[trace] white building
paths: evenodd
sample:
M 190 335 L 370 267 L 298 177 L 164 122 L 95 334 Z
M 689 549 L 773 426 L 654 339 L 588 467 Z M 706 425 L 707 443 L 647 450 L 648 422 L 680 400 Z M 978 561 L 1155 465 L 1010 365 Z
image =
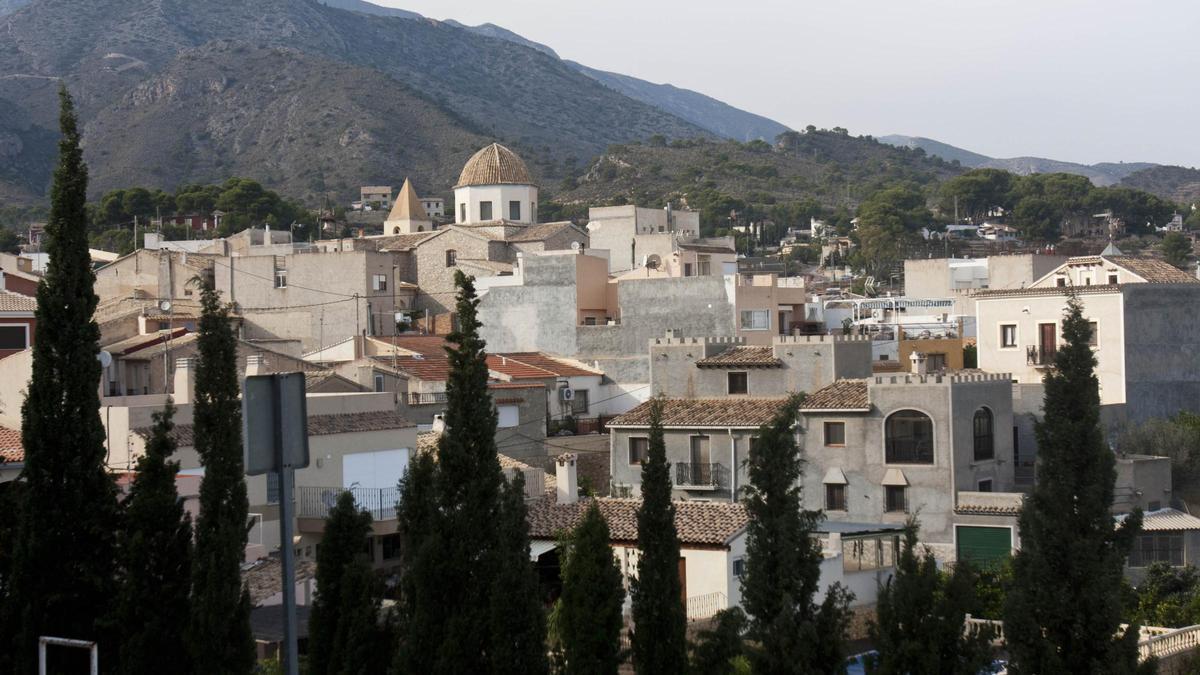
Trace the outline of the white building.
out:
M 537 223 L 538 187 L 534 184 L 525 164 L 517 154 L 502 145 L 494 143 L 477 152 L 466 164 L 454 189 L 456 208 L 456 224 L 471 224 L 504 220 L 526 225 Z

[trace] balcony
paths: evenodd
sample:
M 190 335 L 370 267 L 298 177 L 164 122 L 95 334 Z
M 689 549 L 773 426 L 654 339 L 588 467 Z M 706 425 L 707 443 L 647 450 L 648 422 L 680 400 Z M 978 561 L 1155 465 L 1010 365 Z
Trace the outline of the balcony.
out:
M 718 463 L 676 463 L 675 467 L 676 473 L 675 487 L 690 490 L 711 490 L 728 489 L 730 478 L 729 470 L 723 465 Z
M 1057 352 L 1057 345 L 1031 345 L 1026 347 L 1027 359 L 1027 365 L 1038 367 L 1048 367 L 1053 365 Z
M 422 393 L 418 392 L 408 392 L 406 396 L 408 405 L 413 406 L 443 404 L 447 402 L 447 394 L 444 392 Z
M 359 508 L 370 512 L 375 521 L 396 519 L 396 508 L 400 495 L 398 487 L 378 488 L 296 487 L 297 518 L 325 518 L 336 503 L 340 493 L 348 491 L 352 493 Z

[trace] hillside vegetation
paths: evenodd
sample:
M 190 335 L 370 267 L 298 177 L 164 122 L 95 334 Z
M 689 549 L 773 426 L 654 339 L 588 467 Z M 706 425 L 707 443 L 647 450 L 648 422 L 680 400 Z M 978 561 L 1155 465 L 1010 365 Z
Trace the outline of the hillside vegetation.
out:
M 1166 197 L 1180 203 L 1185 209 L 1200 202 L 1200 169 L 1175 166 L 1156 166 L 1132 173 L 1122 181 L 1122 185 L 1152 192 Z

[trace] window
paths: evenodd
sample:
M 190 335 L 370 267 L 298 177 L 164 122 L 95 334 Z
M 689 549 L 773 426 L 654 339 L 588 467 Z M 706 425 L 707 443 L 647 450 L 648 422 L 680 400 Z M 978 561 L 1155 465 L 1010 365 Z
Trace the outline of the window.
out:
M 445 265 L 447 268 L 456 266 L 457 258 L 456 250 L 452 249 L 448 249 L 445 253 Z
M 709 276 L 711 273 L 711 256 L 707 255 L 699 255 L 697 263 L 697 275 L 702 276 Z
M 1180 567 L 1184 565 L 1183 546 L 1183 534 L 1163 533 L 1161 534 L 1144 534 L 1138 537 L 1129 558 L 1129 567 L 1146 567 L 1156 562 L 1163 562 L 1173 566 Z
M 384 376 L 378 373 L 374 375 L 374 392 L 381 392 L 385 391 L 384 386 Z
M 467 203 L 460 203 L 459 208 L 459 217 L 458 222 L 463 223 L 467 221 Z
M 1089 335 L 1088 344 L 1094 347 L 1098 346 L 1098 326 L 1097 322 L 1091 321 L 1089 324 Z
M 926 362 L 927 372 L 936 373 L 945 372 L 947 365 L 945 353 L 928 353 L 926 356 Z
M 649 438 L 631 437 L 629 440 L 629 465 L 640 465 L 647 459 Z
M 287 270 L 275 270 L 275 280 L 274 284 L 275 288 L 287 288 Z
M 979 492 L 992 492 L 993 481 L 990 479 L 987 479 L 978 481 L 977 490 Z
M 280 475 L 276 472 L 272 471 L 267 473 L 267 504 L 278 504 L 280 499 Z
M 1118 275 L 1114 273 L 1110 273 L 1107 278 L 1110 285 L 1114 285 L 1118 284 Z
M 693 276 L 693 265 L 690 263 L 684 263 L 683 268 L 683 277 L 689 277 Z
M 1067 285 L 1065 277 L 1058 277 L 1056 280 L 1056 285 L 1059 287 L 1064 287 Z
M 1017 345 L 1017 325 L 1013 324 L 1002 324 L 1000 327 L 1000 346 L 1003 348 L 1015 348 Z
M 986 408 L 980 408 L 975 412 L 973 420 L 974 456 L 974 461 L 982 461 L 994 459 L 995 453 L 994 449 L 993 416 L 990 410 Z
M 520 201 L 514 201 L 509 201 L 509 219 L 512 220 L 517 221 L 521 220 L 521 205 Z
M 482 221 L 491 221 L 493 216 L 492 209 L 492 201 L 481 201 L 479 204 L 479 219 Z
M 830 483 L 825 485 L 825 510 L 830 511 L 846 511 L 846 486 L 843 484 L 834 484 Z
M 748 394 L 748 373 L 744 372 L 731 372 L 727 374 L 728 386 L 728 394 Z
M 906 493 L 906 486 L 890 485 L 885 487 L 885 510 L 888 512 L 907 512 Z
M 734 576 L 740 579 L 744 578 L 745 572 L 745 557 L 738 557 L 733 560 L 733 572 Z
M 498 428 L 513 428 L 519 426 L 519 408 L 515 405 L 503 405 L 497 407 L 498 413 Z
M 593 326 L 597 325 L 596 317 L 585 317 L 584 322 L 584 326 Z
M 401 557 L 401 534 L 388 534 L 380 537 L 382 557 L 385 560 L 394 560 Z
M 824 446 L 845 446 L 845 422 L 824 422 Z
M 888 417 L 885 423 L 885 445 L 886 463 L 933 464 L 933 428 L 931 419 L 925 414 L 915 410 L 901 410 Z
M 574 394 L 571 403 L 571 412 L 575 415 L 584 415 L 588 413 L 589 409 L 589 394 L 588 390 L 577 390 L 572 393 Z
M 374 291 L 387 291 L 388 287 L 386 275 L 380 274 L 375 274 L 372 278 L 372 286 Z
M 742 330 L 770 330 L 770 310 L 742 310 L 740 313 L 740 326 Z
M 170 322 L 166 321 L 158 321 L 158 331 L 165 331 L 170 329 Z

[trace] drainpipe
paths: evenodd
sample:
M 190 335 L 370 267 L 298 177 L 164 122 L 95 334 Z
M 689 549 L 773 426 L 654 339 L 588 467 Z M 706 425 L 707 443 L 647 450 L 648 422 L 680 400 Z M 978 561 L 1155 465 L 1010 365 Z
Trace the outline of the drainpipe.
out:
M 729 427 L 728 431 L 730 442 L 731 470 L 731 478 L 730 489 L 731 503 L 736 503 L 737 466 L 736 451 L 736 439 L 733 434 L 733 429 Z

